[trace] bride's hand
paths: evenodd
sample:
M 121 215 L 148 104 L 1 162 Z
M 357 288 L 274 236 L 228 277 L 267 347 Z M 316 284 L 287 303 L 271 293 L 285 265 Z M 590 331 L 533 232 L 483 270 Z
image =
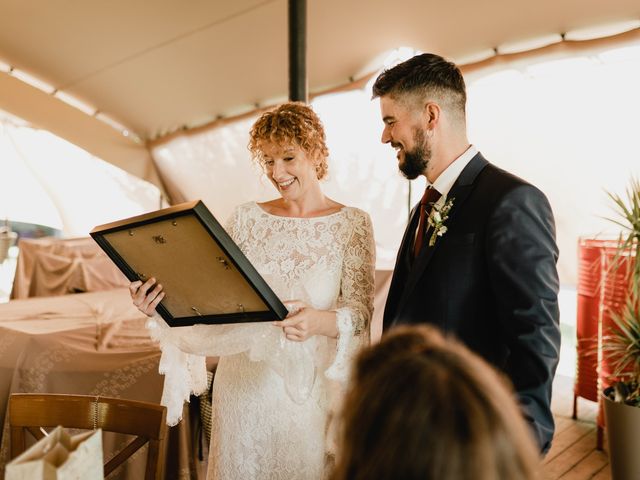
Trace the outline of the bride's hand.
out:
M 292 341 L 303 342 L 315 335 L 323 335 L 335 338 L 338 333 L 336 323 L 336 316 L 334 311 L 323 311 L 317 310 L 300 301 L 287 301 L 285 304 L 290 312 L 285 320 L 273 322 L 273 325 L 283 328 L 286 338 Z
M 135 281 L 129 284 L 129 288 L 130 294 L 134 305 L 143 313 L 148 316 L 152 316 L 158 303 L 164 298 L 165 294 L 162 290 L 162 284 L 156 284 L 156 278 L 151 278 L 144 283 L 141 281 Z

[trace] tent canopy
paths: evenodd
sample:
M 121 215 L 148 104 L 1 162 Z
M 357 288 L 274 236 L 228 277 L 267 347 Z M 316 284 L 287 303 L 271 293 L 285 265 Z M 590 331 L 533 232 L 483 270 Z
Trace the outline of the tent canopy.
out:
M 46 129 L 139 176 L 153 180 L 146 143 L 180 129 L 190 128 L 286 99 L 288 86 L 287 43 L 287 0 L 190 1 L 160 0 L 151 3 L 140 0 L 50 2 L 46 0 L 0 0 L 0 71 L 0 108 Z M 434 0 L 405 0 L 394 2 L 375 0 L 308 0 L 308 88 L 312 94 L 349 83 L 379 69 L 391 49 L 403 46 L 438 53 L 459 62 L 474 55 L 520 41 L 606 24 L 638 19 L 640 10 L 637 0 L 612 0 L 605 2 L 574 0 L 545 0 L 522 2 L 503 0 L 438 2 Z M 14 78 L 23 71 L 46 84 L 37 89 Z M 86 114 L 61 100 L 66 94 L 86 104 Z M 126 129 L 127 137 L 103 122 L 100 117 L 119 123 Z

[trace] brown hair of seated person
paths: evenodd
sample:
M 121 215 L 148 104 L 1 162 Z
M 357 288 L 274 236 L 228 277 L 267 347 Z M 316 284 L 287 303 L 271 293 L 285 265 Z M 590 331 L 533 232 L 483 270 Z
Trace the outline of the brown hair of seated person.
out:
M 377 344 L 362 351 L 356 361 L 354 372 L 343 407 L 337 457 L 332 480 L 418 480 L 526 480 L 538 478 L 538 450 L 517 405 L 512 389 L 500 375 L 482 359 L 454 340 L 446 339 L 434 327 L 412 326 L 393 329 Z

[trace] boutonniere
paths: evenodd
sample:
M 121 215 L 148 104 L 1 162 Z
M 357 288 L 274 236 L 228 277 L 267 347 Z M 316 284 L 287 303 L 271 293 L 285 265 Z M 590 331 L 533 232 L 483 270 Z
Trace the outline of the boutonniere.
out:
M 429 240 L 429 246 L 433 246 L 435 244 L 437 237 L 441 237 L 446 233 L 448 229 L 445 223 L 448 218 L 448 215 L 453 205 L 454 198 L 451 198 L 442 203 L 437 202 L 433 205 L 427 220 L 428 224 L 433 230 Z

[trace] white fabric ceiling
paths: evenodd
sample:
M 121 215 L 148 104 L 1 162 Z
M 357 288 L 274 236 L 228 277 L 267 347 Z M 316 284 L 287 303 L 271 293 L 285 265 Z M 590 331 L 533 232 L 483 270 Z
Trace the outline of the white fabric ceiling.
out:
M 0 108 L 67 140 L 137 176 L 159 183 L 149 150 L 154 145 L 160 166 L 170 160 L 177 166 L 168 176 L 191 199 L 195 191 L 187 191 L 180 175 L 193 177 L 186 154 L 178 149 L 173 157 L 160 155 L 164 143 L 153 141 L 175 131 L 210 123 L 217 118 L 233 116 L 286 99 L 288 86 L 287 45 L 287 0 L 236 0 L 229 2 L 210 0 L 155 0 L 151 3 L 140 0 L 69 0 L 54 2 L 43 0 L 0 0 Z M 494 49 L 504 53 L 520 42 L 620 22 L 640 20 L 639 0 L 527 0 L 451 0 L 447 2 L 408 0 L 308 0 L 308 81 L 311 94 L 347 84 L 379 69 L 390 51 L 401 46 L 439 53 L 462 64 Z M 89 115 L 67 104 L 48 91 L 35 88 L 17 78 L 17 71 L 28 73 L 60 92 L 74 96 L 89 106 Z M 388 196 L 385 208 L 392 213 L 404 209 L 407 184 L 385 180 Z M 256 197 L 248 185 L 234 181 L 234 195 L 227 195 L 229 204 Z M 118 122 L 131 133 L 127 136 L 98 119 L 95 110 Z M 220 164 L 226 157 L 217 155 L 215 169 L 204 170 L 228 181 Z M 228 212 L 219 205 L 216 191 L 208 195 L 222 218 Z M 356 149 L 363 125 L 355 132 L 350 132 L 349 145 Z M 483 147 L 499 165 L 502 152 Z M 553 199 L 554 187 L 543 184 L 547 177 L 537 179 Z M 205 161 L 218 151 L 207 145 L 207 154 L 196 160 Z M 372 204 L 363 206 L 380 216 L 380 209 Z M 565 244 L 576 245 L 573 229 Z M 621 182 L 615 181 L 606 186 L 615 191 Z M 380 241 L 392 244 L 393 240 L 377 234 Z M 557 218 L 567 229 L 561 208 Z M 230 162 L 248 161 L 237 154 Z M 335 168 L 336 181 L 340 180 L 340 168 Z M 180 137 L 164 144 L 173 147 Z M 240 143 L 246 156 L 246 139 Z M 562 161 L 568 166 L 569 150 Z M 585 140 L 575 139 L 574 145 L 581 145 Z M 616 164 L 622 178 L 627 174 Z M 371 187 L 371 178 L 362 181 Z M 395 253 L 395 244 L 386 249 Z M 370 200 L 357 194 L 361 202 Z M 387 164 L 395 173 L 394 162 Z M 524 176 L 535 178 L 533 171 Z M 493 110 L 485 107 L 483 115 Z
M 204 124 L 218 117 L 237 114 L 287 97 L 287 0 L 182 1 L 174 0 L 120 0 L 100 1 L 0 0 L 0 62 L 28 73 L 114 119 L 142 138 L 142 143 L 104 131 L 104 125 L 88 115 L 71 112 L 66 104 L 5 74 L 0 74 L 0 108 L 41 126 L 142 177 L 151 178 L 144 142 L 181 128 Z M 499 0 L 453 0 L 446 2 L 431 0 L 308 0 L 308 84 L 311 93 L 338 86 L 378 69 L 387 51 L 402 46 L 435 52 L 459 61 L 471 55 L 510 43 L 608 23 L 640 18 L 640 3 L 636 0 L 549 0 L 527 1 Z

